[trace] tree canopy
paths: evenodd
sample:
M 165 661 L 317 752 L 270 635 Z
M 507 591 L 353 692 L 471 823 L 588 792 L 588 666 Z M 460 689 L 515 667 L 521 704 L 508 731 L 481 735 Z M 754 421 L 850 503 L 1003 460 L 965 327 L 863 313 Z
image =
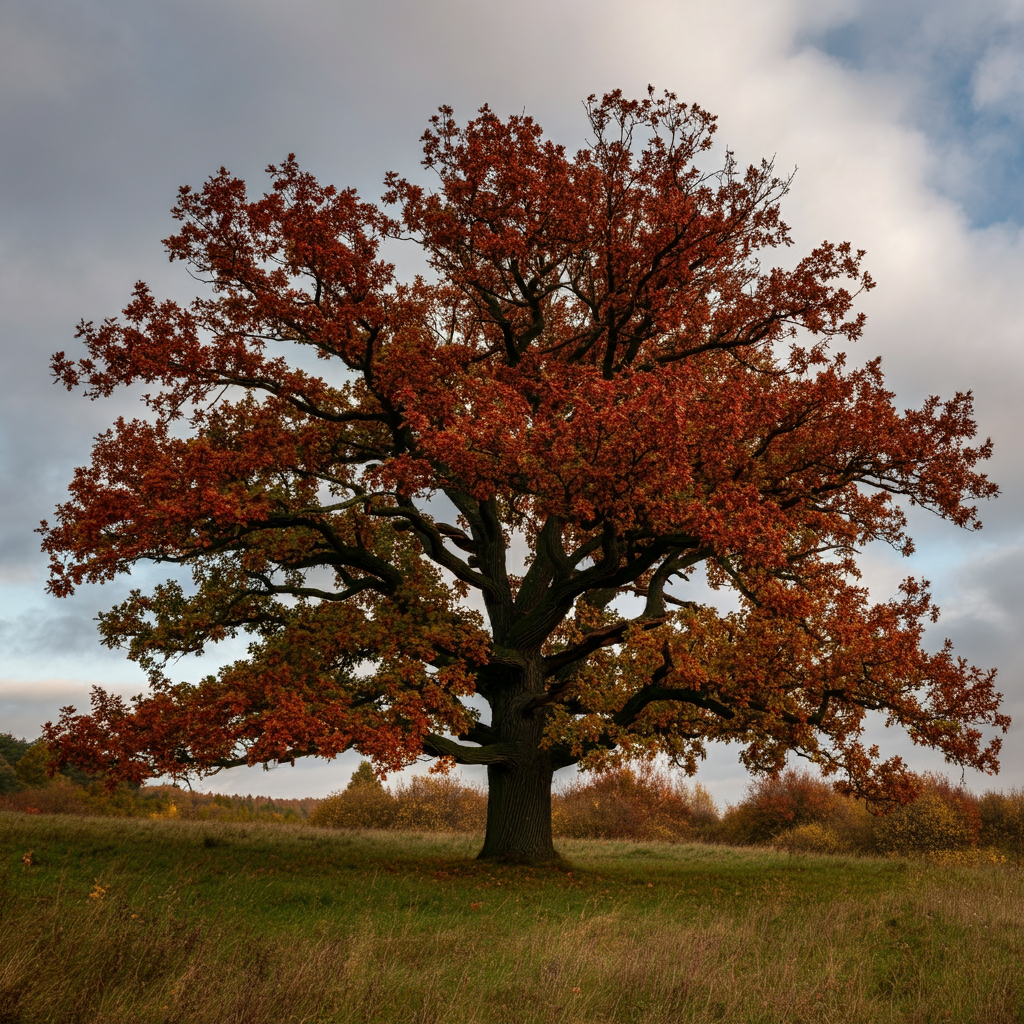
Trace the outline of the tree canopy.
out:
M 785 268 L 762 266 L 765 253 L 792 245 L 778 205 L 790 186 L 767 161 L 742 170 L 731 154 L 708 172 L 715 117 L 654 90 L 638 101 L 616 92 L 586 101 L 589 143 L 572 157 L 526 115 L 501 119 L 486 107 L 464 127 L 443 107 L 422 138 L 432 189 L 391 173 L 381 205 L 317 181 L 291 157 L 268 169 L 273 188 L 255 200 L 224 168 L 197 191 L 183 186 L 173 212 L 181 227 L 164 245 L 207 289 L 189 305 L 158 300 L 141 281 L 120 318 L 80 324 L 84 358 L 53 357 L 57 379 L 95 399 L 141 382 L 148 412 L 102 433 L 44 536 L 54 595 L 127 572 L 144 560 L 189 571 L 101 615 L 101 637 L 148 669 L 153 691 L 128 703 L 97 689 L 90 715 L 67 708 L 46 734 L 63 761 L 132 781 L 358 750 L 389 771 L 425 755 L 489 767 L 488 855 L 551 856 L 549 783 L 555 768 L 664 754 L 692 773 L 710 741 L 737 741 L 749 770 L 775 773 L 793 751 L 868 799 L 908 799 L 915 776 L 862 740 L 869 711 L 956 763 L 995 772 L 1000 741 L 982 728 L 1006 729 L 993 674 L 923 645 L 923 628 L 936 614 L 924 582 L 908 579 L 890 601 L 871 602 L 856 560 L 869 541 L 912 552 L 904 507 L 917 504 L 964 528 L 980 527 L 974 501 L 998 490 L 977 468 L 992 444 L 976 443 L 970 391 L 898 413 L 877 358 L 851 368 L 845 352 L 865 326 L 853 299 L 874 285 L 852 245 L 825 242 Z M 167 676 L 169 660 L 247 633 L 249 655 L 194 685 Z M 400 282 L 380 246 L 401 238 L 422 247 L 430 273 Z M 739 600 L 731 614 L 693 599 L 695 574 Z

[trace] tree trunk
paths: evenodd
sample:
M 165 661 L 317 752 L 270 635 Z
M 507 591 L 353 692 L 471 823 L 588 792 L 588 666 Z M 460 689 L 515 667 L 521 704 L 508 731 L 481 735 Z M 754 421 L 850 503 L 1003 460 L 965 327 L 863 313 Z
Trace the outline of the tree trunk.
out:
M 551 817 L 551 791 L 553 768 L 549 752 L 541 747 L 545 723 L 544 715 L 528 708 L 534 696 L 544 690 L 543 666 L 538 655 L 525 665 L 521 675 L 496 691 L 489 699 L 492 712 L 491 726 L 499 741 L 515 752 L 508 760 L 488 765 L 488 805 L 485 843 L 478 857 L 502 859 L 519 862 L 549 862 L 559 859 L 552 842 Z
M 553 861 L 559 859 L 552 842 L 551 814 L 551 789 L 553 770 L 545 751 L 535 750 L 529 760 L 521 764 L 497 764 L 488 766 L 488 802 L 486 836 L 480 859 L 495 858 L 521 862 Z

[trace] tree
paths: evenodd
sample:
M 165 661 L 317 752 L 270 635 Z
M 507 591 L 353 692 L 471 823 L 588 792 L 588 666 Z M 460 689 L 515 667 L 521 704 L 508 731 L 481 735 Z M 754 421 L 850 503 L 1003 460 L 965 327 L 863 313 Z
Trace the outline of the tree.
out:
M 12 733 L 0 733 L 0 754 L 12 765 L 18 761 L 28 750 L 33 745 L 24 738 L 20 739 L 15 738 Z
M 17 791 L 20 787 L 20 781 L 16 773 L 2 753 L 0 753 L 0 795 Z
M 50 759 L 47 745 L 40 739 L 32 744 L 13 766 L 14 773 L 21 784 L 26 787 L 43 787 L 49 785 L 50 779 L 47 773 L 47 767 Z
M 364 759 L 353 773 L 345 791 L 358 790 L 365 790 L 382 791 L 383 787 L 370 762 Z
M 652 91 L 637 102 L 617 92 L 587 101 L 590 144 L 571 158 L 526 115 L 500 120 L 486 106 L 463 128 L 443 107 L 422 138 L 433 191 L 391 173 L 382 207 L 318 182 L 291 157 L 269 170 L 273 189 L 257 200 L 223 168 L 198 191 L 181 188 L 167 251 L 210 289 L 187 307 L 158 299 L 140 282 L 121 318 L 79 325 L 87 357 L 54 356 L 56 378 L 96 399 L 141 383 L 149 413 L 104 432 L 44 536 L 54 595 L 120 575 L 145 560 L 176 566 L 179 575 L 100 616 L 101 636 L 149 670 L 153 692 L 128 704 L 97 689 L 87 716 L 67 707 L 45 734 L 60 760 L 130 781 L 358 750 L 387 772 L 423 756 L 488 767 L 489 805 L 483 856 L 551 858 L 550 787 L 553 770 L 578 763 L 591 768 L 662 753 L 693 773 L 708 741 L 737 741 L 750 771 L 776 773 L 792 751 L 871 800 L 911 798 L 915 776 L 861 741 L 866 715 L 875 710 L 954 763 L 995 772 L 998 738 L 985 742 L 981 727 L 1007 728 L 991 673 L 921 647 L 924 624 L 935 615 L 925 584 L 908 578 L 892 601 L 872 604 L 858 579 L 857 554 L 871 540 L 911 553 L 903 504 L 923 506 L 961 527 L 979 527 L 974 500 L 998 491 L 975 467 L 992 445 L 975 445 L 970 392 L 897 413 L 877 359 L 852 369 L 835 345 L 855 342 L 865 323 L 852 301 L 873 283 L 850 244 L 824 243 L 787 268 L 763 269 L 758 255 L 792 243 L 778 206 L 788 187 L 768 161 L 741 171 L 730 153 L 716 173 L 699 170 L 716 125 L 711 114 Z M 248 656 L 192 686 L 167 678 L 166 662 L 241 633 L 252 638 Z M 429 260 L 430 276 L 400 283 L 379 248 L 392 239 L 412 240 Z M 739 610 L 726 615 L 687 597 L 686 583 L 703 571 L 712 587 L 738 594 Z M 491 710 L 487 721 L 467 699 L 476 694 Z

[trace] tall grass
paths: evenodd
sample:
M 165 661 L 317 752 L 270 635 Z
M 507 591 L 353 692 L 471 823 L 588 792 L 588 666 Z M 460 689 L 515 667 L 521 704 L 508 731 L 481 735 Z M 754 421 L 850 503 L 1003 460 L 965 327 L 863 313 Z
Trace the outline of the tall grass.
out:
M 1019 870 L 1008 866 L 944 867 L 921 861 L 791 855 L 782 851 L 619 841 L 562 841 L 569 869 L 498 867 L 473 861 L 479 837 L 389 832 L 364 833 L 293 826 L 156 820 L 75 819 L 0 813 L 0 1019 L 4 1024 L 170 1022 L 395 1022 L 802 1021 L 1019 1021 L 1024 1015 L 1024 984 L 1019 967 L 1024 884 Z

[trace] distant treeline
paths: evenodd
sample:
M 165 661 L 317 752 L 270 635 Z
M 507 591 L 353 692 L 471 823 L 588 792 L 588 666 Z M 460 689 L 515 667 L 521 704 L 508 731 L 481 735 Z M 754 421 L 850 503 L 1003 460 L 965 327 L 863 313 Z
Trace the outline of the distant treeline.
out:
M 829 784 L 807 772 L 792 771 L 752 781 L 743 800 L 721 812 L 701 783 L 688 783 L 648 765 L 580 777 L 553 795 L 552 822 L 556 837 L 773 846 L 797 853 L 922 856 L 954 861 L 1001 860 L 1024 861 L 1024 791 L 972 793 L 939 775 L 924 776 L 922 794 L 914 803 L 883 813 L 872 813 L 863 802 L 837 794 Z M 453 775 L 417 776 L 386 789 L 365 760 L 354 773 L 346 789 L 323 799 L 289 799 L 197 793 L 170 786 L 118 787 L 110 792 L 100 780 L 89 779 L 73 771 L 48 779 L 45 746 L 0 734 L 0 809 L 30 812 L 193 818 L 202 820 L 304 822 L 321 827 L 444 832 L 481 832 L 486 821 L 486 791 Z
M 101 779 L 93 779 L 71 769 L 52 778 L 47 775 L 48 752 L 41 741 L 31 742 L 0 733 L 0 810 L 15 810 L 29 813 L 106 815 L 140 817 L 178 817 L 205 820 L 243 821 L 247 820 L 300 822 L 308 819 L 321 801 L 314 798 L 294 799 L 247 795 L 237 796 L 196 792 L 169 785 L 141 786 L 120 785 L 111 792 Z

